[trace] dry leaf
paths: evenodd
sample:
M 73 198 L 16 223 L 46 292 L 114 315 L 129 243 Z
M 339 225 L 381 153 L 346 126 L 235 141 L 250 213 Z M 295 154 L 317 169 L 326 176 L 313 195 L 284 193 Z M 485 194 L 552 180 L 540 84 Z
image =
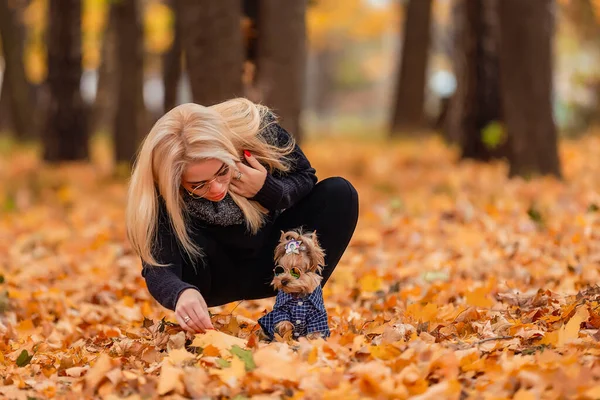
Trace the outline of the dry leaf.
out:
M 184 375 L 183 370 L 168 363 L 164 363 L 161 369 L 160 377 L 158 382 L 157 393 L 160 395 L 164 395 L 172 391 L 177 394 L 184 394 L 184 384 L 182 380 Z
M 234 345 L 244 348 L 246 347 L 246 341 L 242 339 L 214 330 L 209 330 L 203 334 L 196 334 L 191 346 L 203 347 L 210 345 L 218 349 L 222 357 L 230 357 L 230 353 L 227 351 Z

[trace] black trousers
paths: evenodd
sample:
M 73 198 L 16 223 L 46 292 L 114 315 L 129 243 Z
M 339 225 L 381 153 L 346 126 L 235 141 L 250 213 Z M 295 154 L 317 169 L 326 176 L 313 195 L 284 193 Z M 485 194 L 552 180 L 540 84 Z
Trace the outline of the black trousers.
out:
M 221 305 L 234 301 L 266 298 L 275 296 L 276 292 L 270 285 L 273 278 L 274 250 L 283 231 L 302 227 L 306 231 L 316 231 L 320 243 L 326 254 L 322 285 L 326 283 L 333 272 L 347 247 L 356 227 L 358 216 L 358 193 L 346 179 L 335 177 L 318 182 L 310 193 L 296 204 L 268 222 L 256 235 L 248 234 L 243 226 L 215 227 L 200 230 L 192 236 L 205 252 L 205 265 L 198 265 L 195 271 L 191 265 L 183 265 L 183 279 L 199 288 L 209 307 Z

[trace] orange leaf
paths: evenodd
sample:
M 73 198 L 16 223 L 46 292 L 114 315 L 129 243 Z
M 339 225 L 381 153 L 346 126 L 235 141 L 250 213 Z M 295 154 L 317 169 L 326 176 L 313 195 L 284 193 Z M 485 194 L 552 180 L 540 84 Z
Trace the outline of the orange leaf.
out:
M 479 287 L 466 293 L 466 303 L 470 305 L 478 307 L 487 308 L 491 307 L 495 303 L 487 297 L 489 293 L 488 288 L 484 287 Z

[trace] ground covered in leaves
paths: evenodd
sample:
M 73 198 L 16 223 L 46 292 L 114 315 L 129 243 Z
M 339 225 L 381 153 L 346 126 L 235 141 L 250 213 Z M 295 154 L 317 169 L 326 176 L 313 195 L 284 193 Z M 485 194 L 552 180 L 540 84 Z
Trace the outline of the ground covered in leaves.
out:
M 274 300 L 246 301 L 212 309 L 216 332 L 185 336 L 172 315 L 151 298 L 140 275 L 140 263 L 126 242 L 124 220 L 125 180 L 112 177 L 110 164 L 69 165 L 58 168 L 43 167 L 30 152 L 11 152 L 0 159 L 0 397 L 20 399 L 33 398 L 191 398 L 319 398 L 342 399 L 375 398 L 489 399 L 600 398 L 600 242 L 600 137 L 590 137 L 560 144 L 565 181 L 507 179 L 505 164 L 457 163 L 455 153 L 434 139 L 396 143 L 349 141 L 320 141 L 304 146 L 320 177 L 343 175 L 355 184 L 361 197 L 360 221 L 354 239 L 324 292 L 333 337 L 327 340 L 263 344 L 253 334 L 257 318 L 272 306 Z

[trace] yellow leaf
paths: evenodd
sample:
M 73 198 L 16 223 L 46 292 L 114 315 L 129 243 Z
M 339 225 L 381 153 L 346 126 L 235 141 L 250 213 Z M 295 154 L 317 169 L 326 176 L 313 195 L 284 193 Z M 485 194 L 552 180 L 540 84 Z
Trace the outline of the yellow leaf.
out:
M 169 356 L 166 358 L 170 361 L 172 365 L 176 366 L 185 361 L 196 358 L 195 357 L 195 355 L 189 352 L 184 348 L 179 348 L 181 349 L 174 349 L 169 352 Z
M 97 387 L 101 381 L 105 378 L 107 373 L 113 368 L 112 364 L 111 359 L 106 353 L 102 353 L 95 362 L 93 366 L 87 373 L 85 376 L 85 380 L 86 390 L 89 392 L 93 392 Z
M 318 359 L 318 347 L 314 346 L 310 352 L 308 356 L 307 362 L 310 364 L 315 364 Z
M 274 380 L 286 380 L 294 382 L 298 382 L 305 371 L 306 365 L 298 362 L 297 357 L 288 346 L 284 346 L 277 348 L 273 346 L 266 346 L 257 350 L 253 356 L 257 368 L 253 371 L 253 375 L 259 378 L 264 378 Z
M 373 357 L 380 359 L 385 361 L 393 359 L 399 356 L 402 352 L 401 350 L 394 346 L 390 344 L 385 344 L 387 345 L 370 346 L 370 352 Z
M 363 292 L 375 292 L 382 289 L 382 279 L 378 276 L 372 273 L 362 277 L 359 281 L 359 284 Z
M 135 300 L 133 297 L 129 296 L 125 296 L 123 299 L 123 302 L 125 306 L 129 307 L 133 307 L 135 304 Z
M 151 2 L 145 9 L 144 21 L 145 35 L 145 47 L 155 53 L 161 53 L 165 51 L 171 46 L 173 39 L 173 13 L 170 8 L 163 4 L 156 2 Z
M 21 333 L 23 333 L 34 329 L 33 322 L 32 323 L 31 319 L 27 319 L 20 322 L 17 326 L 17 330 Z
M 524 389 L 520 389 L 520 390 L 516 392 L 513 398 L 515 400 L 534 400 L 538 398 L 531 392 Z
M 246 347 L 246 340 L 232 336 L 216 330 L 210 330 L 203 334 L 196 334 L 192 346 L 200 347 L 204 348 L 210 345 L 214 346 L 220 351 L 221 357 L 232 357 L 228 350 L 234 345 L 244 348 Z
M 14 289 L 12 289 L 8 291 L 8 297 L 12 299 L 23 300 L 28 299 L 30 298 L 30 294 L 29 292 L 21 291 Z
M 141 313 L 142 311 L 143 316 L 149 317 L 152 313 L 152 308 L 149 303 L 148 301 L 144 301 L 141 308 Z
M 488 289 L 485 287 L 480 287 L 473 290 L 467 292 L 465 296 L 466 298 L 466 303 L 473 306 L 487 308 L 491 307 L 494 304 L 492 300 L 486 297 L 488 294 Z
M 182 370 L 173 366 L 168 363 L 162 365 L 157 391 L 158 395 L 163 395 L 171 391 L 173 391 L 178 394 L 184 394 L 184 384 L 182 380 L 184 374 Z
M 600 398 L 600 385 L 596 385 L 585 391 L 584 394 L 585 396 L 593 399 L 597 399 Z
M 229 386 L 234 387 L 238 386 L 238 380 L 246 375 L 245 365 L 243 361 L 237 357 L 233 357 L 231 361 L 231 366 L 212 372 L 212 374 L 219 376 L 221 380 Z
M 407 306 L 406 311 L 407 314 L 413 316 L 417 320 L 425 322 L 429 322 L 434 321 L 437 313 L 438 308 L 435 304 L 431 303 L 427 304 L 424 308 L 420 303 L 414 303 Z
M 544 336 L 538 343 L 541 345 L 546 344 L 546 345 L 557 346 L 557 345 L 559 338 L 559 330 L 555 330 L 557 331 L 547 332 Z
M 559 347 L 563 346 L 570 341 L 578 338 L 581 323 L 588 319 L 589 315 L 587 308 L 584 306 L 580 306 L 577 311 L 569 321 L 569 322 L 559 329 L 558 334 L 558 339 L 557 346 Z

